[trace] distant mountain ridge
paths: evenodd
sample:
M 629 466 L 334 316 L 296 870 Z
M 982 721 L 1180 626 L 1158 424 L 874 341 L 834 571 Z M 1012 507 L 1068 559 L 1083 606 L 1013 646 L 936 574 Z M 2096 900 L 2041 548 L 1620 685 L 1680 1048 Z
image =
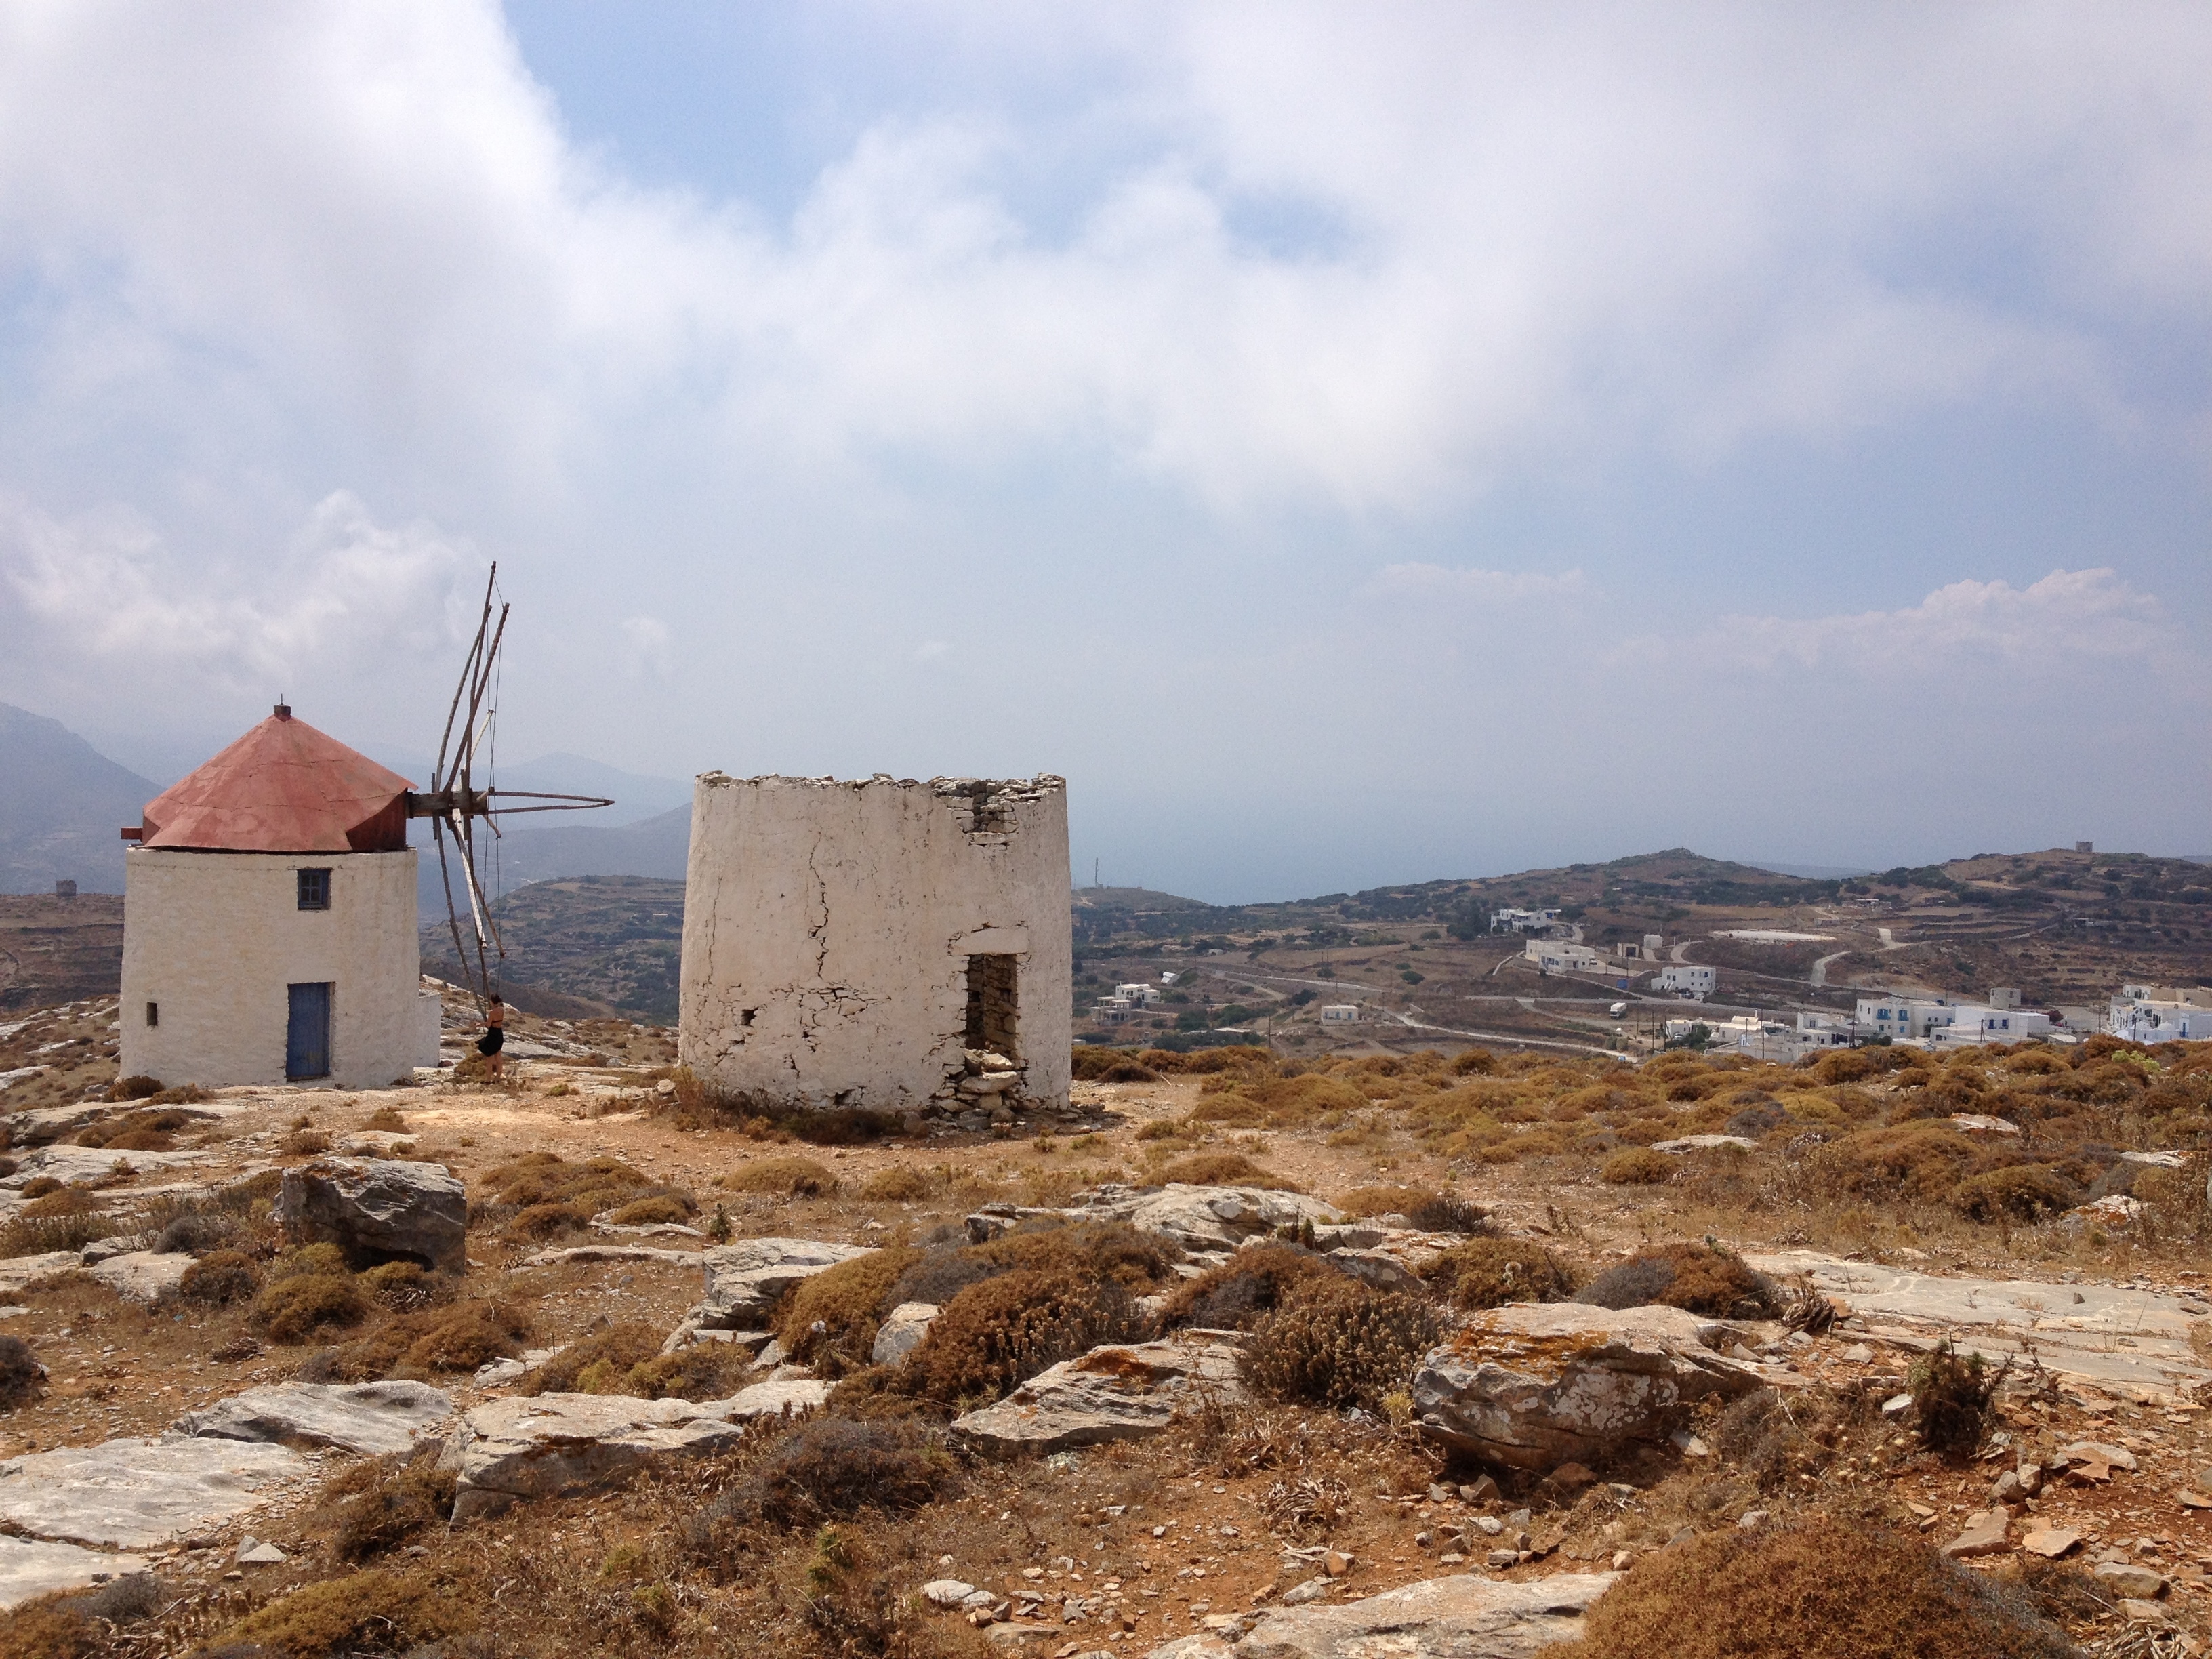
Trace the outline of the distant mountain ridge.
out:
M 13 706 L 0 705 L 0 892 L 51 893 L 57 880 L 74 880 L 86 892 L 120 893 L 123 884 L 125 846 L 118 830 L 138 822 L 145 805 L 161 792 L 155 784 L 104 757 L 60 722 Z

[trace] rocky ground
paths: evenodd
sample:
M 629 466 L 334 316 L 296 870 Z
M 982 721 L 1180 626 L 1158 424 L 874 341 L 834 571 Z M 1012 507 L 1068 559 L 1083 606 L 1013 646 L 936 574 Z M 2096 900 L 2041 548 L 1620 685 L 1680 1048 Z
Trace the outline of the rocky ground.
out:
M 1288 1075 L 1259 1057 L 1091 1057 L 1066 1117 L 881 1139 L 859 1121 L 781 1124 L 717 1112 L 649 1028 L 520 1019 L 505 1082 L 426 1072 L 416 1087 L 353 1094 L 273 1087 L 16 1109 L 1 1189 L 0 1653 L 730 1653 L 1327 1655 L 1529 1653 L 1557 1640 L 1623 1652 L 1607 1615 L 1705 1551 L 1783 1548 L 1820 1523 L 1898 1540 L 2008 1594 L 2085 1651 L 2197 1652 L 2212 1620 L 2212 1471 L 2203 1153 L 2212 1051 L 1996 1055 L 1851 1075 L 1665 1056 L 1642 1067 L 1500 1057 L 1367 1060 Z M 17 1034 L 100 1050 L 103 1009 L 86 1004 Z M 2065 1647 L 1881 1645 L 1849 1651 L 2066 1651 Z

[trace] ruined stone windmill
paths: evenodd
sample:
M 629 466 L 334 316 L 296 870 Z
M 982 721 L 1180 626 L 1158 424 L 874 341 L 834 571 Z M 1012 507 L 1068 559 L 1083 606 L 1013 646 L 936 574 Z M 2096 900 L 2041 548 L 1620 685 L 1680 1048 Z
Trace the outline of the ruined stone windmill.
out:
M 495 562 L 489 572 L 479 622 L 448 712 L 429 788 L 406 796 L 407 816 L 430 819 L 456 956 L 481 1006 L 492 988 L 491 960 L 505 957 L 492 907 L 487 901 L 477 870 L 476 837 L 478 820 L 496 837 L 498 817 L 527 812 L 586 810 L 614 805 L 608 797 L 498 789 L 489 784 L 497 710 L 498 660 L 510 606 L 501 599 L 494 616 L 497 570 Z M 460 871 L 471 927 L 465 940 L 447 845 L 449 833 Z M 487 787 L 475 787 L 480 772 Z

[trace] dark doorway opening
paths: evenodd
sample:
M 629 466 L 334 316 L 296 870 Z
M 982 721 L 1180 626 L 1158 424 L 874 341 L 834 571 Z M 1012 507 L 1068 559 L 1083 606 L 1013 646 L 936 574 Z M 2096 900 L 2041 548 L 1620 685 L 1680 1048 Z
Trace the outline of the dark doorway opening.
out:
M 304 1080 L 325 1077 L 331 1074 L 331 1019 L 333 985 L 329 982 L 310 982 L 289 985 L 289 1011 L 286 1060 L 287 1080 Z
M 963 1042 L 967 1048 L 990 1050 L 1019 1064 L 1018 1039 L 1018 962 L 1011 954 L 989 954 L 968 957 L 966 1009 Z

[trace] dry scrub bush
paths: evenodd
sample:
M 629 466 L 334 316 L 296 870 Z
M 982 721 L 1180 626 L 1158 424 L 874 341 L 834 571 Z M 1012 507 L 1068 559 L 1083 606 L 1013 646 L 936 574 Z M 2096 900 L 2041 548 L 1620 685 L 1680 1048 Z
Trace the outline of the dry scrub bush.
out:
M 145 1074 L 136 1074 L 118 1079 L 109 1088 L 106 1097 L 109 1102 L 115 1103 L 147 1099 L 161 1092 L 164 1085 L 160 1079 Z
M 1321 1075 L 1309 1074 L 1291 1078 L 1241 1078 L 1224 1075 L 1208 1080 L 1191 1115 L 1195 1121 L 1243 1127 L 1293 1127 L 1305 1126 L 1332 1112 L 1363 1110 L 1370 1103 L 1365 1093 L 1345 1082 Z
M 963 1289 L 1003 1273 L 1023 1271 L 1109 1279 L 1134 1291 L 1143 1291 L 1170 1277 L 1182 1252 L 1170 1241 L 1121 1223 L 1084 1223 L 1060 1225 L 1026 1223 L 1012 1232 L 978 1246 L 930 1249 L 904 1270 L 881 1304 L 883 1313 L 903 1302 L 921 1302 L 944 1307 Z
M 31 1348 L 21 1337 L 0 1336 L 0 1412 L 12 1411 L 37 1400 L 42 1390 L 45 1370 Z
M 99 1208 L 91 1195 L 80 1188 L 51 1189 L 24 1205 L 0 1227 L 0 1259 L 82 1249 L 88 1243 L 115 1235 L 119 1224 Z
M 1440 1255 L 1422 1269 L 1422 1276 L 1455 1307 L 1466 1310 L 1490 1309 L 1510 1303 L 1557 1302 L 1565 1299 L 1576 1288 L 1571 1270 L 1551 1251 L 1531 1242 L 1506 1238 L 1474 1238 Z
M 127 1629 L 164 1611 L 164 1589 L 150 1572 L 137 1572 L 118 1577 L 92 1590 L 52 1594 L 0 1613 L 0 1659 L 95 1659 L 95 1656 L 146 1651 L 142 1634 Z
M 1821 1147 L 1810 1160 L 1814 1179 L 1832 1193 L 1867 1199 L 1906 1199 L 1933 1202 L 1943 1201 L 1983 1155 L 1970 1138 L 1945 1124 L 1910 1123 L 1858 1132 Z
M 710 1342 L 689 1345 L 671 1354 L 661 1355 L 633 1366 L 623 1379 L 623 1393 L 646 1399 L 680 1399 L 695 1401 L 726 1399 L 736 1393 L 752 1368 L 750 1358 L 733 1346 Z
M 1963 1179 L 1953 1191 L 1950 1202 L 1967 1218 L 1979 1222 L 2017 1221 L 2035 1222 L 2059 1213 L 2082 1201 L 2082 1188 L 2060 1168 L 2047 1164 L 2029 1164 L 1992 1170 Z
M 730 1489 L 712 1503 L 690 1529 L 694 1539 L 709 1539 L 732 1527 L 799 1528 L 871 1509 L 892 1513 L 914 1510 L 949 1494 L 957 1481 L 957 1466 L 933 1433 L 912 1422 L 820 1418 L 804 1423 L 785 1435 Z
M 318 1374 L 301 1380 L 359 1382 L 394 1377 L 419 1380 L 442 1374 L 470 1372 L 491 1361 L 517 1354 L 532 1333 L 527 1316 L 514 1305 L 493 1301 L 470 1300 L 395 1316 L 362 1337 L 319 1357 L 311 1368 Z
M 1335 1206 L 1349 1217 L 1365 1218 L 1390 1215 L 1410 1215 L 1413 1210 L 1440 1196 L 1433 1189 L 1401 1185 L 1367 1186 L 1349 1191 L 1334 1200 Z
M 1344 1278 L 1340 1270 L 1321 1257 L 1285 1244 L 1262 1243 L 1237 1252 L 1231 1259 L 1176 1286 L 1159 1316 L 1163 1328 L 1246 1328 L 1284 1305 L 1296 1288 L 1312 1280 Z
M 549 1152 L 533 1152 L 487 1172 L 480 1185 L 493 1200 L 526 1212 L 543 1205 L 574 1206 L 588 1220 L 592 1215 L 619 1206 L 644 1193 L 665 1191 L 649 1177 L 617 1158 L 601 1156 L 574 1164 Z
M 786 1197 L 822 1197 L 834 1194 L 839 1184 L 834 1174 L 817 1162 L 800 1157 L 759 1159 L 717 1178 L 716 1184 L 732 1191 L 767 1194 Z
M 290 1659 L 323 1659 L 362 1650 L 398 1652 L 459 1633 L 468 1623 L 455 1599 L 441 1593 L 426 1577 L 373 1569 L 306 1586 L 265 1606 L 233 1626 L 225 1638 L 234 1644 L 255 1645 Z
M 218 1249 L 202 1256 L 185 1270 L 179 1282 L 178 1293 L 185 1300 L 208 1305 L 219 1305 L 252 1299 L 261 1288 L 262 1278 L 250 1257 L 237 1250 Z
M 1761 1318 L 1775 1316 L 1781 1306 L 1781 1293 L 1773 1280 L 1753 1269 L 1734 1253 L 1710 1244 L 1677 1243 L 1643 1252 L 1601 1273 L 1573 1297 L 1578 1303 L 1616 1310 L 1653 1304 L 1671 1306 L 1712 1318 Z
M 574 1392 L 610 1395 L 627 1392 L 621 1384 L 632 1368 L 659 1356 L 663 1334 L 657 1327 L 640 1322 L 627 1322 L 595 1332 L 566 1346 L 517 1383 L 516 1393 L 527 1395 Z
M 1647 1147 L 1632 1147 L 1621 1151 L 1607 1160 L 1600 1172 L 1601 1181 L 1612 1185 L 1658 1185 L 1668 1182 L 1680 1166 L 1676 1159 L 1667 1154 L 1651 1151 Z
M 776 1316 L 775 1330 L 794 1362 L 825 1367 L 829 1375 L 839 1376 L 866 1364 L 881 1321 L 893 1305 L 886 1300 L 902 1275 L 924 1257 L 923 1250 L 888 1246 L 833 1267 L 801 1282 L 784 1298 Z
M 688 1194 L 664 1192 L 630 1201 L 613 1211 L 607 1219 L 617 1225 L 647 1225 L 657 1224 L 685 1224 L 699 1211 L 697 1204 Z
M 418 1533 L 446 1526 L 458 1485 L 454 1474 L 439 1469 L 435 1447 L 408 1454 L 397 1454 L 356 1463 L 327 1483 L 319 1497 L 319 1508 L 336 1517 L 331 1528 L 338 1559 L 357 1565 L 402 1545 Z
M 2160 1234 L 2171 1239 L 2202 1241 L 2212 1236 L 2212 1202 L 2208 1202 L 2208 1159 L 2202 1154 L 2191 1158 L 2182 1169 L 2166 1169 L 2154 1166 L 2137 1169 L 2130 1193 L 2149 1206 L 2149 1218 Z
M 1241 1153 L 1228 1152 L 1197 1152 L 1165 1163 L 1154 1174 L 1161 1182 L 1206 1186 L 1238 1187 L 1294 1192 L 1303 1190 L 1297 1183 L 1267 1170 Z
M 864 1200 L 878 1202 L 917 1202 L 936 1196 L 949 1185 L 945 1171 L 902 1164 L 879 1170 L 865 1180 L 857 1194 Z
M 2072 1659 L 2075 1650 L 2062 1632 L 2038 1615 L 2025 1594 L 1947 1560 L 1918 1539 L 1816 1514 L 1798 1523 L 1711 1532 L 1646 1556 L 1589 1611 L 1583 1639 L 1547 1650 L 1547 1659 Z
M 1377 1415 L 1386 1414 L 1390 1396 L 1403 1395 L 1419 1363 L 1443 1334 L 1444 1321 L 1432 1305 L 1413 1296 L 1377 1291 L 1341 1275 L 1332 1280 L 1315 1279 L 1296 1288 L 1284 1305 L 1256 1323 L 1253 1340 L 1239 1357 L 1243 1376 L 1263 1397 L 1336 1409 L 1355 1407 Z
M 1110 1279 L 1033 1270 L 1008 1273 L 964 1289 L 946 1304 L 903 1367 L 902 1386 L 914 1395 L 946 1405 L 996 1400 L 1042 1370 L 1103 1344 L 1142 1340 L 1147 1327 L 1127 1287 Z
M 1990 1427 L 1992 1398 L 2009 1362 L 1995 1373 L 1987 1372 L 1979 1352 L 1957 1355 L 1947 1338 L 1931 1352 L 1915 1363 L 1907 1376 L 1913 1397 L 1918 1436 L 1928 1449 L 1958 1460 L 1969 1458 L 1978 1452 Z
M 325 1327 L 357 1325 L 369 1313 L 369 1304 L 337 1246 L 320 1243 L 286 1253 L 270 1266 L 248 1319 L 258 1333 L 279 1344 L 305 1343 Z

